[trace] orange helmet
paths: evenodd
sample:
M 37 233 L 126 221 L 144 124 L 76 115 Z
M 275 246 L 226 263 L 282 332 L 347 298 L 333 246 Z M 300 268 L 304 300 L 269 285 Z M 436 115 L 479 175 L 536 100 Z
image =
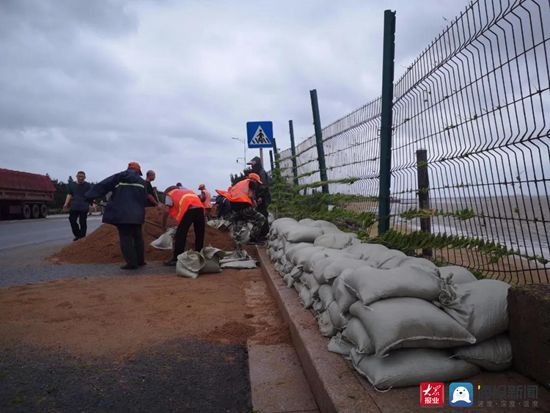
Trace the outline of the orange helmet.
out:
M 205 189 L 205 184 L 200 184 L 198 188 L 200 190 Z
M 259 175 L 255 173 L 251 173 L 249 174 L 248 174 L 247 178 L 260 184 L 262 184 L 262 183 L 261 179 Z

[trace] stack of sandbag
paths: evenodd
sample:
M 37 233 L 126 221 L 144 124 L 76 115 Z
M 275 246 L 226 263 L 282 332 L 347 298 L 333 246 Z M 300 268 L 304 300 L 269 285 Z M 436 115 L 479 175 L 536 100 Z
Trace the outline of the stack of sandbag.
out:
M 508 367 L 511 362 L 511 345 L 504 334 L 508 324 L 506 306 L 507 284 L 498 281 L 486 280 L 479 281 L 466 269 L 454 266 L 438 268 L 429 260 L 409 256 L 381 245 L 361 243 L 354 234 L 344 233 L 325 221 L 299 220 L 284 218 L 274 221 L 269 239 L 268 253 L 287 286 L 295 288 L 304 306 L 312 311 L 317 319 L 321 334 L 330 338 L 329 350 L 341 354 L 352 362 L 353 366 L 377 388 L 386 388 L 413 385 L 429 380 L 457 380 L 476 374 L 480 368 L 496 370 Z
M 342 274 L 344 284 L 359 300 L 349 307 L 351 317 L 342 334 L 333 338 L 328 348 L 351 359 L 353 366 L 375 386 L 380 389 L 412 385 L 428 380 L 453 381 L 476 374 L 480 368 L 494 371 L 508 368 L 511 362 L 511 346 L 507 337 L 503 334 L 507 329 L 508 322 L 506 305 L 508 284 L 493 280 L 477 281 L 473 275 L 462 267 L 444 267 L 440 269 L 427 265 L 428 261 L 408 259 L 397 268 L 385 270 L 364 267 Z M 447 274 L 456 274 L 456 283 Z
M 470 362 L 488 371 L 501 371 L 510 367 L 512 363 L 512 348 L 507 333 L 509 322 L 508 318 L 507 297 L 510 285 L 502 281 L 486 279 L 478 280 L 464 268 L 455 266 L 440 268 L 443 283 L 442 290 L 436 303 L 448 314 L 471 333 L 476 339 L 476 344 L 457 348 L 453 350 L 453 357 Z

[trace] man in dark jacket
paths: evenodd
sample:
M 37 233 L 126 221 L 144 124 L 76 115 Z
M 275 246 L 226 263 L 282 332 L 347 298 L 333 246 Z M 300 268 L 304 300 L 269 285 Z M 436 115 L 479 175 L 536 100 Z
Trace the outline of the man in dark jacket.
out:
M 84 195 L 89 201 L 103 196 L 112 191 L 110 199 L 105 209 L 102 222 L 117 226 L 119 234 L 120 247 L 126 263 L 121 269 L 135 269 L 146 264 L 144 260 L 144 244 L 142 232 L 142 225 L 145 219 L 145 207 L 147 199 L 145 188 L 146 183 L 141 177 L 142 173 L 140 165 L 136 162 L 129 162 L 127 170 L 120 172 L 109 177 L 97 184 Z
M 262 183 L 257 187 L 256 192 L 257 211 L 261 213 L 266 218 L 260 234 L 261 239 L 265 237 L 269 231 L 268 216 L 268 207 L 271 202 L 271 196 L 269 186 L 269 177 L 262 165 L 260 157 L 253 157 L 248 163 L 250 166 L 251 172 L 255 173 L 259 175 Z
M 91 184 L 85 181 L 86 177 L 85 173 L 82 171 L 78 171 L 76 175 L 77 181 L 70 182 L 68 186 L 68 193 L 63 208 L 64 211 L 69 210 L 69 220 L 74 237 L 73 241 L 75 241 L 86 236 L 87 228 L 87 220 L 90 204 L 85 198 L 84 196 L 91 188 Z

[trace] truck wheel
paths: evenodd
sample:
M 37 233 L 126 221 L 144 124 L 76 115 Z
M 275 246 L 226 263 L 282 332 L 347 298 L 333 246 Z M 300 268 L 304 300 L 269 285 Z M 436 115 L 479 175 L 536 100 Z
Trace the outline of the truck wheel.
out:
M 33 204 L 32 207 L 32 216 L 35 220 L 36 219 L 40 217 L 40 209 L 39 205 L 35 204 Z
M 32 215 L 31 206 L 27 204 L 24 204 L 22 210 L 22 214 L 24 219 L 30 219 Z
M 48 213 L 48 208 L 46 204 L 41 204 L 40 207 L 40 217 L 45 218 L 47 217 Z

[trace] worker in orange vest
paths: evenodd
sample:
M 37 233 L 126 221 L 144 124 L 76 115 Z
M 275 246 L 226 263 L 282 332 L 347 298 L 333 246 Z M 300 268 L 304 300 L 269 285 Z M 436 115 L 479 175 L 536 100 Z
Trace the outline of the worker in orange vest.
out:
M 174 238 L 174 249 L 172 258 L 164 263 L 166 266 L 175 266 L 177 262 L 177 257 L 185 251 L 186 238 L 191 224 L 193 224 L 195 235 L 195 250 L 198 251 L 202 250 L 204 242 L 205 224 L 203 204 L 197 195 L 191 190 L 183 187 L 179 189 L 175 186 L 170 186 L 165 191 L 165 202 L 166 208 L 162 223 L 163 230 L 166 230 L 167 219 L 169 214 L 179 223 Z
M 209 219 L 211 218 L 211 211 L 212 207 L 211 202 L 211 196 L 210 192 L 206 189 L 205 184 L 200 184 L 198 188 L 201 192 L 199 196 L 200 199 L 203 204 L 204 209 L 206 218 Z
M 229 219 L 231 222 L 244 221 L 251 223 L 253 227 L 250 234 L 250 242 L 255 243 L 260 241 L 260 234 L 266 219 L 262 214 L 255 209 L 256 205 L 256 190 L 262 182 L 258 174 L 254 173 L 249 173 L 246 178 L 238 182 L 227 190 L 229 191 L 217 190 L 215 191 L 229 200 L 231 207 L 231 212 Z

